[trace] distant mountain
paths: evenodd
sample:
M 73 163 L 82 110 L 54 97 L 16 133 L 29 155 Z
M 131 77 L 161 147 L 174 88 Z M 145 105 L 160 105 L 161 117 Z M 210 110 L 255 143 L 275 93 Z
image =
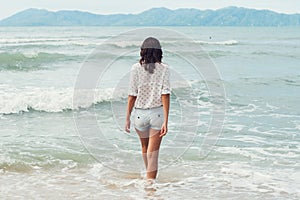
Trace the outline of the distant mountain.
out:
M 27 9 L 0 21 L 0 26 L 300 26 L 300 14 L 282 14 L 267 10 L 259 10 L 236 7 L 228 7 L 218 10 L 211 10 L 183 9 L 172 10 L 165 8 L 153 8 L 138 14 L 123 14 L 101 15 L 78 11 L 61 11 L 53 12 L 42 9 Z

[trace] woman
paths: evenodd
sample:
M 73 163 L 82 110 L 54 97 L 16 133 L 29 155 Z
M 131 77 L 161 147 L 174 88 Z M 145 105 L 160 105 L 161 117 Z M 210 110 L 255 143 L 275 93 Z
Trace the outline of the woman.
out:
M 158 160 L 159 150 L 162 138 L 162 137 L 166 135 L 168 131 L 168 122 L 170 99 L 170 95 L 169 70 L 167 65 L 162 62 L 162 49 L 159 41 L 153 37 L 149 37 L 142 43 L 140 54 L 141 57 L 139 63 L 133 65 L 131 70 L 127 109 L 125 131 L 129 133 L 130 131 L 130 117 L 134 106 L 135 109 L 135 114 L 132 120 L 136 131 L 139 136 L 142 148 L 142 155 L 147 172 L 147 179 L 156 179 L 158 167 Z

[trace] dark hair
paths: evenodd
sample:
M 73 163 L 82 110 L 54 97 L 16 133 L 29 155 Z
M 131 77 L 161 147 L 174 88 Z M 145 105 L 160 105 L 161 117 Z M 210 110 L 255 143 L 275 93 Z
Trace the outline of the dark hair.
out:
M 141 58 L 139 62 L 144 68 L 144 69 L 150 73 L 153 73 L 155 68 L 155 63 L 157 62 L 161 63 L 162 57 L 162 51 L 160 43 L 157 39 L 152 37 L 148 37 L 148 38 L 144 40 L 143 45 L 142 43 L 140 54 Z

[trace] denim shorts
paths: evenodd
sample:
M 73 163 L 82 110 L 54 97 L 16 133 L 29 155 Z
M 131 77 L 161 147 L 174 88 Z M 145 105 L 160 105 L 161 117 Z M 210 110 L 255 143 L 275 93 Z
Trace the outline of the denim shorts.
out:
M 162 106 L 154 108 L 146 109 L 135 108 L 134 116 L 133 121 L 134 127 L 138 130 L 143 132 L 149 130 L 150 128 L 156 130 L 160 130 L 164 121 L 164 115 L 163 108 Z

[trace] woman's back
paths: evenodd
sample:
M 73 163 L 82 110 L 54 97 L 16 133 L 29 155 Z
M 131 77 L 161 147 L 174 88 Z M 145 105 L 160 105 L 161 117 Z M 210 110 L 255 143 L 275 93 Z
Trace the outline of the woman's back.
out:
M 153 74 L 145 70 L 144 66 L 139 63 L 132 65 L 131 78 L 130 83 L 129 94 L 133 96 L 137 96 L 137 99 L 134 107 L 146 109 L 151 108 L 158 107 L 162 105 L 161 98 L 161 94 L 170 94 L 169 77 L 169 70 L 167 65 L 163 63 L 159 63 L 157 62 L 153 71 Z

